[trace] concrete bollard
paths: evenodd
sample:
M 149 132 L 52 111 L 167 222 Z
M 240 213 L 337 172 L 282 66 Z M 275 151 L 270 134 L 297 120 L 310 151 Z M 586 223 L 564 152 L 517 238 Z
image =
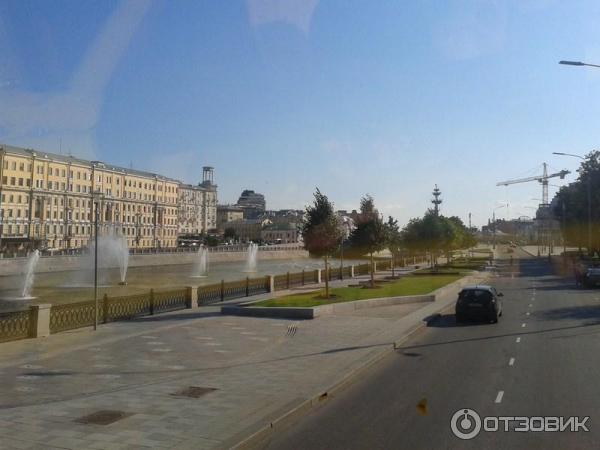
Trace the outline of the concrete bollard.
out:
M 353 278 L 355 277 L 355 273 L 354 269 L 355 271 L 354 265 L 351 265 L 350 268 L 350 277 Z
M 317 281 L 316 279 L 317 284 L 320 284 L 322 281 L 322 269 L 316 269 L 316 275 Z
M 198 307 L 198 288 L 195 286 L 186 286 L 186 299 L 187 305 L 185 306 L 189 309 L 194 309 Z
M 51 304 L 41 304 L 29 306 L 32 312 L 33 318 L 31 333 L 31 337 L 35 338 L 42 337 L 48 337 L 50 334 L 50 314 Z

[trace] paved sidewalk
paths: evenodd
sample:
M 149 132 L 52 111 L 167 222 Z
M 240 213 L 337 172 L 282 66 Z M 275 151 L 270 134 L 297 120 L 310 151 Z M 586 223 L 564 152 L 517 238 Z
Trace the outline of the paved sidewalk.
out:
M 43 340 L 20 341 L 2 344 L 0 359 L 0 448 L 47 449 L 52 448 L 85 449 L 158 448 L 191 449 L 229 447 L 298 404 L 318 394 L 377 354 L 390 348 L 396 338 L 435 309 L 449 302 L 455 292 L 449 292 L 433 304 L 411 304 L 380 308 L 298 322 L 281 319 L 221 316 L 218 312 L 220 305 L 144 318 L 138 320 L 104 325 L 96 332 L 87 329 L 58 334 Z M 75 422 L 83 417 L 102 410 L 117 410 L 131 415 L 108 425 L 94 425 Z M 197 398 L 173 395 L 190 386 L 214 389 Z

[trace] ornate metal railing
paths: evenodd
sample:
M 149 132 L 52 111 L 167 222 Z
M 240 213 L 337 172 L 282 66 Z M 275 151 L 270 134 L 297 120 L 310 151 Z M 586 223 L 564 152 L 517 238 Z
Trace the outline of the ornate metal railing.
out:
M 152 292 L 151 314 L 159 313 L 177 310 L 186 308 L 188 303 L 186 290 L 180 290 L 174 290 L 156 293 Z
M 274 278 L 274 286 L 276 290 L 288 289 L 288 274 L 281 274 L 279 275 L 275 275 Z
M 247 279 L 248 287 L 248 295 L 254 295 L 269 292 L 269 283 L 270 285 L 269 277 L 260 277 L 262 278 Z
M 235 299 L 247 296 L 246 295 L 246 280 L 241 280 L 239 281 L 228 282 L 223 284 L 223 292 L 222 296 L 223 300 Z
M 103 305 L 103 322 L 107 322 L 131 319 L 137 316 L 147 315 L 151 313 L 151 293 L 143 293 L 135 295 L 119 297 L 104 298 Z
M 215 284 L 203 286 L 198 287 L 198 305 L 203 305 L 210 304 L 215 302 L 222 301 L 222 287 L 223 283 L 218 283 L 220 284 Z
M 5 342 L 15 340 L 23 339 L 29 336 L 33 320 L 31 310 L 29 310 L 0 313 L 0 342 Z
M 377 264 L 377 269 L 380 270 L 390 270 L 391 268 L 391 261 L 387 260 L 388 261 L 379 261 L 375 264 Z
M 305 279 L 305 271 L 300 272 L 290 273 L 289 274 L 289 286 L 297 286 L 306 284 Z
M 53 305 L 50 310 L 50 332 L 53 333 L 89 326 L 93 325 L 95 321 L 95 301 L 87 301 L 61 305 Z
M 361 264 L 355 266 L 355 275 L 366 275 L 370 273 L 370 264 Z

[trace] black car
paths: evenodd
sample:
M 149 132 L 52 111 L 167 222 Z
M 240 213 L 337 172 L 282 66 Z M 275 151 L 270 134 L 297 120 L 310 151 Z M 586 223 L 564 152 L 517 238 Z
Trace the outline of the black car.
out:
M 462 322 L 469 318 L 484 320 L 495 323 L 498 321 L 498 317 L 502 315 L 502 304 L 500 298 L 504 294 L 498 293 L 494 287 L 487 285 L 476 285 L 474 286 L 468 286 L 464 288 L 459 292 L 456 304 L 456 322 Z

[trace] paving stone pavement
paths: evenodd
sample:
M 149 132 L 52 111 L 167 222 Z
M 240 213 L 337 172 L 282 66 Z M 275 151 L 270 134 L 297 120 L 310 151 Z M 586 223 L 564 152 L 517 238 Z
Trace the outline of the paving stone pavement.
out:
M 125 322 L 104 325 L 96 332 L 87 329 L 58 334 L 42 340 L 28 340 L 2 344 L 0 359 L 0 449 L 113 449 L 136 448 L 193 449 L 226 447 L 256 428 L 257 424 L 275 418 L 292 406 L 330 386 L 332 382 L 393 341 L 394 323 L 424 304 L 406 304 L 302 321 L 219 315 L 218 306 L 182 311 Z M 130 415 L 107 426 L 75 422 L 85 416 L 103 410 L 121 411 Z M 213 389 L 197 398 L 173 395 L 190 386 Z

